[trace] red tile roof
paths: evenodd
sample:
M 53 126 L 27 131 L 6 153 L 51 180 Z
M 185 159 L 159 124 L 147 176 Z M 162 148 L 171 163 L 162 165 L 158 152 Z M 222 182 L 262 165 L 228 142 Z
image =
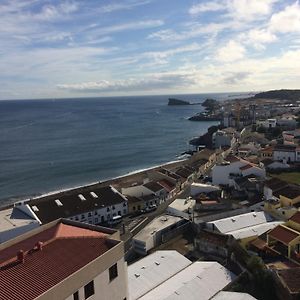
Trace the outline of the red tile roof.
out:
M 276 227 L 269 232 L 268 235 L 277 240 L 287 245 L 292 241 L 298 237 L 300 236 L 300 235 L 295 232 L 287 227 L 279 225 L 279 226 Z
M 168 192 L 172 191 L 175 187 L 175 185 L 171 182 L 167 180 L 163 179 L 165 180 L 162 180 L 158 181 L 159 184 L 165 188 Z
M 292 221 L 296 223 L 300 224 L 300 212 L 299 211 L 293 215 L 290 219 Z
M 230 155 L 226 157 L 225 160 L 230 162 L 231 163 L 235 162 L 240 161 L 240 158 L 237 157 L 232 155 Z
M 295 268 L 284 269 L 277 271 L 277 274 L 284 283 L 284 286 L 288 287 L 288 288 L 291 294 L 292 293 L 296 294 L 300 293 L 300 267 Z
M 114 246 L 112 242 L 106 238 L 107 234 L 89 229 L 59 223 L 18 243 L 6 248 L 0 252 L 0 299 L 13 300 L 34 299 L 45 292 L 107 251 Z M 25 259 L 23 263 L 17 260 L 16 254 L 18 250 L 23 250 L 25 254 Z M 38 250 L 33 246 L 39 241 L 43 242 L 43 246 L 42 250 Z

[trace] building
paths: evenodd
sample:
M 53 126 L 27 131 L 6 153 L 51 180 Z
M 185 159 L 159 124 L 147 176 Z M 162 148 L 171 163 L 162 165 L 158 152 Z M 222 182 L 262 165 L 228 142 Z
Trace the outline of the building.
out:
M 223 234 L 216 232 L 212 232 L 205 230 L 201 230 L 199 234 L 195 237 L 194 242 L 194 248 L 201 252 L 210 255 L 214 255 L 219 257 L 226 258 L 230 255 L 228 249 L 231 242 L 232 237 L 229 235 Z
M 224 162 L 215 165 L 212 169 L 212 183 L 215 185 L 226 185 L 233 186 L 232 178 L 236 177 L 252 175 L 259 177 L 265 178 L 266 172 L 265 174 L 265 169 L 258 166 L 254 164 L 242 159 L 235 156 L 228 156 Z
M 222 291 L 217 294 L 217 295 L 210 299 L 215 300 L 254 300 L 257 299 L 247 293 L 231 292 L 226 291 Z
M 235 239 L 240 241 L 240 243 L 245 245 L 252 240 L 256 238 L 260 235 L 277 226 L 283 222 L 277 221 L 273 221 L 273 218 L 265 212 L 258 211 L 254 212 L 246 213 L 213 221 L 207 222 L 205 226 L 207 230 L 233 236 Z
M 127 199 L 114 188 L 110 186 L 105 187 L 76 189 L 27 201 L 23 201 L 15 203 L 15 207 L 30 217 L 38 221 L 42 224 L 45 224 L 60 218 L 67 218 L 71 220 L 79 221 L 91 224 L 97 224 L 106 222 L 118 215 L 123 216 L 128 213 L 127 206 Z
M 182 270 L 191 264 L 191 261 L 176 251 L 157 251 L 147 256 L 128 266 L 128 286 L 129 300 L 133 300 L 138 299 L 146 294 L 158 286 L 162 283 Z
M 271 128 L 275 128 L 277 124 L 277 120 L 275 119 L 269 119 L 265 120 L 260 120 L 256 121 L 256 125 L 259 127 L 268 128 L 266 129 Z
M 267 233 L 267 241 L 268 247 L 272 248 L 273 251 L 277 253 L 286 257 L 296 263 L 300 265 L 300 212 L 296 212 L 286 223 L 276 226 L 274 229 Z
M 34 299 L 44 300 L 63 299 L 69 300 L 84 299 L 122 300 L 128 298 L 127 287 L 127 268 L 124 259 L 124 252 L 123 243 L 119 239 L 119 233 L 114 230 L 68 220 L 60 219 L 35 229 L 5 243 L 0 245 L 0 299 L 10 300 L 23 299 L 29 300 Z
M 192 183 L 190 187 L 190 193 L 193 197 L 194 196 L 201 194 L 216 193 L 221 193 L 221 191 L 220 187 L 209 184 L 199 183 Z
M 196 201 L 197 200 L 191 199 L 176 199 L 168 206 L 167 211 L 168 213 L 172 215 L 182 217 L 188 219 L 190 219 L 192 216 L 193 211 L 195 207 Z
M 199 300 L 197 299 L 206 300 L 210 299 L 220 291 L 233 282 L 236 278 L 236 276 L 217 262 L 197 261 L 175 274 L 167 280 L 140 298 L 142 300 L 151 300 L 155 299 L 160 300 L 166 299 Z
M 40 226 L 40 222 L 35 219 L 30 217 L 21 211 L 16 207 L 7 209 L 3 210 L 0 210 L 0 244 L 18 236 L 22 234 L 35 228 Z
M 189 221 L 181 217 L 174 216 L 168 215 L 162 215 L 154 219 L 136 235 L 132 238 L 132 244 L 134 251 L 142 255 L 147 255 L 148 251 L 166 241 L 168 236 L 173 233 L 179 233 L 185 226 L 189 224 Z
M 273 155 L 273 160 L 276 161 L 280 161 L 288 163 L 292 162 L 296 162 L 298 158 L 297 153 L 297 146 L 295 145 L 278 145 L 278 144 L 274 146 Z
M 214 149 L 226 146 L 232 147 L 235 144 L 236 140 L 234 136 L 234 133 L 229 133 L 223 130 L 218 130 L 212 134 L 212 144 Z

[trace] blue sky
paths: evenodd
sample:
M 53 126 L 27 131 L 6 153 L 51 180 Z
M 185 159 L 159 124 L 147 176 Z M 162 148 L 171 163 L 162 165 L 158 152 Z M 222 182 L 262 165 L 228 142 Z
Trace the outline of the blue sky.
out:
M 0 5 L 0 99 L 99 96 L 154 94 L 253 91 L 282 88 L 300 88 L 300 2 L 293 0 L 126 0 L 121 1 L 81 0 L 56 1 L 18 0 L 1 0 Z

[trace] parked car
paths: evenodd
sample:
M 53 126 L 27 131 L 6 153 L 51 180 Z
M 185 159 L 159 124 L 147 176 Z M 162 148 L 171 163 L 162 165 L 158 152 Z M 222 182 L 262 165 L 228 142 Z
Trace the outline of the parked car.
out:
M 157 208 L 157 206 L 156 205 L 152 205 L 150 206 L 149 206 L 142 210 L 142 213 L 148 213 L 156 210 Z

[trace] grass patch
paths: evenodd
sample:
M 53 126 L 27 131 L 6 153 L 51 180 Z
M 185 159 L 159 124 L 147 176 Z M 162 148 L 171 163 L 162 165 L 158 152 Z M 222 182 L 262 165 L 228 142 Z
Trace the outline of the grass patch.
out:
M 273 174 L 269 174 L 273 177 L 275 177 L 287 182 L 296 184 L 300 185 L 300 172 L 285 172 L 287 173 Z

